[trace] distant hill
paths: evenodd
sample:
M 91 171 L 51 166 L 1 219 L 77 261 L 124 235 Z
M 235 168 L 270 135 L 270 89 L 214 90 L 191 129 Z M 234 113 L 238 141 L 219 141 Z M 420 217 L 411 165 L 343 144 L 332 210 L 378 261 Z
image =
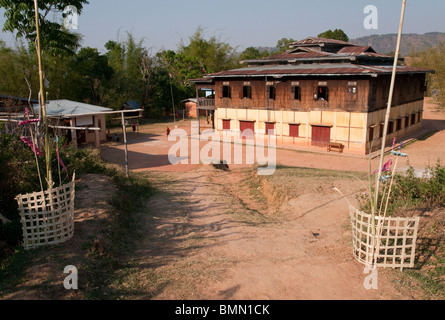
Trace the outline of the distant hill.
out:
M 401 48 L 400 52 L 402 56 L 408 56 L 413 48 L 418 52 L 436 46 L 441 42 L 445 42 L 445 33 L 434 32 L 423 34 L 404 34 L 402 38 Z M 388 34 L 384 35 L 373 35 L 350 40 L 351 43 L 358 45 L 365 46 L 370 45 L 379 53 L 387 54 L 395 51 L 397 42 L 397 34 Z

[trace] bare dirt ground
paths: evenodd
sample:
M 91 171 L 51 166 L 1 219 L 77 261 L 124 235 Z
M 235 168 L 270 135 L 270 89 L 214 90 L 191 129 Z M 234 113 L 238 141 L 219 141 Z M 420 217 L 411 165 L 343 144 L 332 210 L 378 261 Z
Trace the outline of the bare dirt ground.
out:
M 166 300 L 176 299 L 283 300 L 341 300 L 416 299 L 415 295 L 398 284 L 397 274 L 390 271 L 381 271 L 379 275 L 379 290 L 367 291 L 364 286 L 364 269 L 352 256 L 350 229 L 347 203 L 327 185 L 325 179 L 307 178 L 297 182 L 300 197 L 280 202 L 264 202 L 265 198 L 274 187 L 265 180 L 258 183 L 263 190 L 256 199 L 250 194 L 248 185 L 242 183 L 252 177 L 251 171 L 218 172 L 211 167 L 201 167 L 195 170 L 183 173 L 154 175 L 153 179 L 165 186 L 165 192 L 151 200 L 151 210 L 159 215 L 146 220 L 148 236 L 138 253 L 140 270 L 136 277 L 140 282 L 140 291 L 149 293 L 129 299 L 144 298 Z M 349 180 L 341 181 L 333 179 L 347 194 L 354 193 L 361 188 L 360 184 Z M 270 198 L 279 199 L 279 193 Z
M 364 266 L 355 261 L 352 254 L 350 222 L 347 202 L 339 194 L 332 191 L 332 186 L 339 188 L 353 202 L 357 193 L 363 192 L 363 184 L 348 176 L 320 175 L 315 173 L 290 179 L 285 168 L 272 177 L 258 177 L 250 166 L 231 166 L 229 171 L 217 170 L 213 166 L 195 165 L 170 165 L 167 152 L 174 143 L 167 140 L 165 130 L 170 123 L 142 126 L 137 133 L 128 133 L 129 166 L 133 172 L 143 173 L 159 191 L 148 202 L 149 213 L 144 217 L 145 239 L 141 242 L 133 261 L 133 270 L 122 282 L 124 286 L 132 288 L 131 293 L 121 299 L 142 299 L 165 300 L 176 299 L 285 300 L 322 299 L 383 300 L 398 299 L 402 300 L 421 299 L 422 293 L 404 284 L 402 274 L 393 270 L 379 270 L 379 290 L 365 290 L 364 285 Z M 63 265 L 81 263 L 88 257 L 90 246 L 85 247 L 85 241 L 93 245 L 99 221 L 106 218 L 107 200 L 113 193 L 112 185 L 104 177 L 86 176 L 78 183 L 82 186 L 77 195 L 76 234 L 74 239 L 51 253 L 40 252 L 39 264 L 27 271 L 27 277 L 7 299 L 69 299 L 84 298 L 82 294 L 70 293 L 63 289 Z M 282 166 L 368 172 L 368 158 L 323 152 L 313 153 L 305 150 L 277 149 L 277 163 Z M 410 156 L 401 166 L 413 165 L 419 170 L 441 158 L 445 159 L 444 137 L 445 133 L 445 114 L 436 112 L 436 105 L 426 104 L 423 127 L 439 131 L 425 139 L 417 141 L 403 149 Z M 124 165 L 123 142 L 111 142 L 102 148 L 102 158 L 113 164 Z M 177 124 L 187 129 L 190 123 Z M 377 159 L 373 159 L 373 169 L 377 167 Z M 55 255 L 61 261 L 55 266 Z
M 419 299 L 419 294 L 400 285 L 399 274 L 386 270 L 379 272 L 379 290 L 365 290 L 363 267 L 354 260 L 351 252 L 348 204 L 330 188 L 334 184 L 353 200 L 356 194 L 363 191 L 363 185 L 350 179 L 336 178 L 328 183 L 323 179 L 312 178 L 300 179 L 298 187 L 300 191 L 296 197 L 282 198 L 274 190 L 275 186 L 266 179 L 262 179 L 257 190 L 261 190 L 259 197 L 251 197 L 252 187 L 246 180 L 251 173 L 246 166 L 230 166 L 231 170 L 227 172 L 215 170 L 212 166 L 184 165 L 170 166 L 166 155 L 173 142 L 168 142 L 164 132 L 166 126 L 160 125 L 156 128 L 143 128 L 131 138 L 129 147 L 130 169 L 139 172 L 153 171 L 152 180 L 163 192 L 151 200 L 150 207 L 157 217 L 146 220 L 146 227 L 149 235 L 139 250 L 141 291 L 148 291 L 142 298 L 161 299 L 403 299 Z M 438 113 L 434 104 L 427 104 L 424 117 L 424 130 L 438 130 L 426 140 L 417 141 L 404 149 L 409 158 L 400 163 L 400 170 L 405 170 L 410 164 L 420 172 L 428 165 L 445 158 L 445 149 L 442 145 L 445 132 L 444 114 Z M 329 154 L 321 150 L 317 153 L 301 150 L 279 149 L 277 153 L 277 164 L 285 166 L 368 172 L 369 158 L 346 155 Z M 108 146 L 103 151 L 104 158 L 111 162 L 122 164 L 123 153 L 115 152 L 120 146 Z M 377 168 L 378 161 L 375 157 L 372 161 L 373 169 Z M 153 143 L 145 141 L 147 137 L 154 139 Z

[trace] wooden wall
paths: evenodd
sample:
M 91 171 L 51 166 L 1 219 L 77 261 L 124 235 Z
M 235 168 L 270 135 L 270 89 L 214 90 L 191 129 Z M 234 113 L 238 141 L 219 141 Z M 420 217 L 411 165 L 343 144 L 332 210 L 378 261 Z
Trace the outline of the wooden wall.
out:
M 233 107 L 259 109 L 292 110 L 296 111 L 323 110 L 357 112 L 371 112 L 386 108 L 390 87 L 391 75 L 375 78 L 365 77 L 349 78 L 311 78 L 280 80 L 270 79 L 266 82 L 264 78 L 260 80 L 245 80 L 235 79 L 224 81 L 216 80 L 215 85 L 215 102 L 217 107 Z M 423 100 L 424 96 L 425 74 L 401 75 L 397 77 L 393 101 L 393 105 L 400 105 L 415 101 Z M 314 94 L 320 86 L 327 86 L 329 90 L 329 101 L 314 101 Z M 268 93 L 265 85 L 274 85 L 276 92 L 276 99 L 268 99 Z M 244 85 L 252 87 L 252 99 L 243 98 L 243 89 Z M 295 100 L 291 89 L 298 85 L 301 89 L 301 100 Z M 222 88 L 225 84 L 231 87 L 231 98 L 223 98 Z M 351 93 L 352 86 L 356 88 L 356 93 Z
M 310 79 L 278 81 L 276 80 L 267 81 L 263 80 L 242 81 L 238 80 L 216 82 L 216 107 L 237 107 L 257 109 L 265 109 L 265 108 L 301 111 L 314 110 L 346 110 L 363 111 L 367 110 L 368 100 L 369 80 L 354 80 Z M 318 101 L 314 100 L 314 94 L 320 85 L 329 87 L 329 101 Z M 266 90 L 266 84 L 275 86 L 276 94 L 276 99 L 268 99 L 268 93 Z M 231 86 L 231 99 L 221 97 L 223 84 Z M 252 99 L 242 98 L 244 84 L 252 87 Z M 301 100 L 295 100 L 292 88 L 298 86 L 301 88 Z M 357 94 L 348 94 L 348 84 L 352 82 L 357 89 Z
M 400 75 L 396 77 L 393 99 L 393 106 L 401 105 L 424 99 L 426 89 L 425 84 L 426 78 L 425 74 L 414 74 L 412 75 Z M 391 75 L 386 75 L 370 80 L 369 87 L 369 111 L 371 112 L 383 109 L 386 109 L 388 100 L 391 80 Z

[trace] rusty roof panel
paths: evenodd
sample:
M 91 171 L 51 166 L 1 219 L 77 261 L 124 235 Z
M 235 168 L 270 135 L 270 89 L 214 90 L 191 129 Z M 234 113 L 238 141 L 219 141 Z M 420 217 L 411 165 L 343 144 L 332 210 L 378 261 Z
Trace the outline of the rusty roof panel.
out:
M 338 45 L 353 46 L 353 44 L 346 42 L 338 40 L 321 38 L 314 37 L 310 37 L 308 38 L 291 44 L 291 46 L 311 45 L 333 44 Z
M 375 76 L 381 74 L 392 74 L 392 66 L 371 66 L 348 64 L 337 65 L 335 64 L 327 64 L 322 66 L 308 65 L 294 65 L 272 66 L 265 66 L 251 67 L 240 69 L 224 71 L 210 75 L 208 77 L 216 78 L 221 77 L 254 76 L 263 76 L 284 75 L 288 76 L 309 75 L 328 75 L 332 76 L 351 75 L 366 75 Z M 407 67 L 398 67 L 398 73 L 427 73 L 433 71 L 427 69 Z

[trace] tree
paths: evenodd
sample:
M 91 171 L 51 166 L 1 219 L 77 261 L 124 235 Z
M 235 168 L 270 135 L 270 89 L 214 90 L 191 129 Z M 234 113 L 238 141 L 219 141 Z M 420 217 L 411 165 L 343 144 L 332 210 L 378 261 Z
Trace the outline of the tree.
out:
M 186 46 L 183 42 L 178 49 L 178 53 L 188 57 L 194 57 L 199 60 L 203 68 L 209 73 L 231 69 L 237 66 L 239 61 L 236 56 L 236 49 L 232 47 L 227 43 L 214 36 L 207 40 L 203 36 L 204 29 L 202 27 L 198 27 L 197 31 L 189 38 L 189 42 Z
M 424 51 L 418 53 L 413 50 L 410 55 L 410 66 L 419 67 L 435 70 L 435 74 L 430 74 L 427 76 L 428 88 L 428 94 L 436 96 L 442 108 L 445 109 L 445 43 L 440 43 L 437 47 L 429 48 Z
M 346 42 L 349 42 L 349 38 L 346 34 L 342 29 L 335 29 L 334 31 L 330 30 L 324 32 L 318 35 L 319 38 L 331 39 L 338 40 Z
M 138 101 L 144 107 L 146 107 L 152 78 L 156 68 L 150 50 L 144 47 L 144 40 L 137 41 L 132 34 L 127 32 L 127 38 L 121 42 L 113 41 L 109 41 L 104 45 L 107 50 L 106 54 L 109 66 L 114 70 L 114 74 L 110 82 L 106 95 L 109 106 L 115 109 L 120 109 L 124 103 L 130 100 Z
M 287 39 L 288 38 L 283 38 L 277 42 L 277 50 L 273 53 L 277 54 L 282 53 L 288 50 L 289 49 L 291 44 L 297 41 L 291 38 Z
M 62 12 L 68 6 L 76 6 L 78 14 L 81 14 L 84 5 L 90 3 L 86 0 L 63 0 L 59 1 L 51 0 L 40 0 L 38 3 L 42 50 L 50 53 L 54 55 L 67 54 L 73 55 L 78 48 L 81 39 L 80 34 L 72 33 L 64 29 L 62 23 L 57 21 L 51 21 L 47 19 L 50 13 Z M 31 47 L 35 45 L 36 35 L 34 0 L 0 0 L 0 6 L 6 10 L 5 15 L 6 19 L 4 26 L 3 31 L 17 32 L 17 38 L 25 38 Z
M 69 70 L 66 78 L 69 83 L 69 88 L 67 88 L 67 96 L 71 99 L 93 104 L 104 104 L 101 96 L 102 88 L 111 78 L 113 74 L 113 69 L 108 64 L 108 60 L 106 56 L 99 53 L 97 49 L 87 47 L 81 49 L 77 55 L 70 60 L 69 65 Z
M 38 88 L 38 71 L 36 67 L 36 55 L 31 53 L 22 43 L 18 43 L 16 50 L 6 47 L 5 43 L 0 43 L 0 92 L 7 95 L 13 96 L 28 97 L 30 89 L 28 88 L 27 81 L 30 85 L 34 100 L 37 96 Z
M 240 60 L 259 59 L 266 57 L 270 54 L 266 51 L 265 50 L 261 51 L 258 49 L 253 47 L 249 47 L 243 51 L 240 56 Z

